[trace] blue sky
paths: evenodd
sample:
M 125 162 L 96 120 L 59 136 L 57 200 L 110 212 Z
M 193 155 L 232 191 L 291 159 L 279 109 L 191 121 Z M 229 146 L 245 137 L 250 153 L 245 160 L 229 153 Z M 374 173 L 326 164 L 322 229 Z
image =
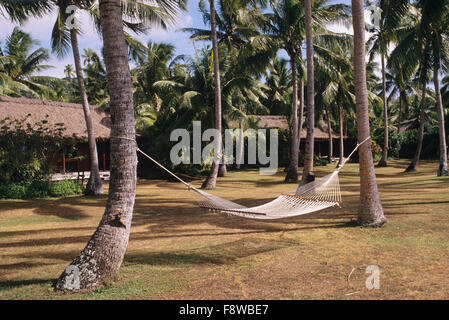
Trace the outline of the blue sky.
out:
M 203 42 L 192 43 L 189 39 L 189 34 L 177 31 L 179 29 L 185 27 L 205 28 L 201 14 L 198 8 L 198 1 L 194 0 L 188 0 L 188 10 L 180 15 L 177 25 L 167 30 L 156 29 L 152 30 L 146 35 L 138 37 L 141 41 L 146 43 L 147 41 L 164 42 L 172 44 L 176 47 L 176 54 L 182 54 L 193 55 L 195 51 L 195 47 L 200 48 L 206 44 Z M 50 37 L 52 28 L 56 18 L 55 12 L 46 17 L 39 19 L 32 18 L 21 26 L 23 30 L 31 34 L 33 38 L 39 41 L 40 46 L 44 47 L 50 50 Z M 80 49 L 91 48 L 99 52 L 102 46 L 102 42 L 94 30 L 93 26 L 88 16 L 83 14 L 81 17 L 83 33 L 79 39 Z M 59 60 L 55 55 L 52 55 L 52 59 L 47 63 L 56 67 L 46 70 L 42 74 L 60 77 L 64 76 L 63 70 L 65 65 L 74 63 L 71 54 Z M 0 41 L 4 43 L 5 38 L 12 32 L 13 28 L 18 25 L 13 24 L 7 19 L 0 15 Z M 333 3 L 343 3 L 350 4 L 350 0 L 346 0 L 340 1 L 337 0 L 328 2 Z

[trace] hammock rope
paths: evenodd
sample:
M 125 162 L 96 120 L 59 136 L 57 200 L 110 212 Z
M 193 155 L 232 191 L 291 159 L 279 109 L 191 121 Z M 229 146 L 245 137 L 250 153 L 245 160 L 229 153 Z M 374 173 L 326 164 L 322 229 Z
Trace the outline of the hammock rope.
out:
M 358 143 L 348 157 L 343 160 L 333 172 L 304 185 L 299 185 L 295 193 L 290 193 L 282 194 L 275 199 L 267 203 L 253 207 L 247 207 L 223 198 L 219 197 L 198 189 L 182 179 L 137 147 L 137 151 L 143 155 L 180 182 L 187 186 L 189 190 L 194 191 L 199 206 L 210 210 L 247 218 L 260 219 L 277 219 L 297 216 L 318 211 L 336 206 L 340 207 L 342 201 L 338 174 L 345 164 L 360 146 L 371 138 L 367 137 L 362 142 Z M 137 143 L 134 139 L 119 137 L 110 137 L 113 138 L 131 140 Z

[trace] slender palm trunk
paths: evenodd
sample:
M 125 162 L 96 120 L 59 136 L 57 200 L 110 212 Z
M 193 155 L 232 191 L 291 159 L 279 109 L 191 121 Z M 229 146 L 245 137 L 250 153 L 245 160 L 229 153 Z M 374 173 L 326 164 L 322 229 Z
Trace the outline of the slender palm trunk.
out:
M 404 109 L 403 118 L 407 120 L 409 115 L 409 103 L 407 95 L 405 91 L 404 92 L 404 96 L 403 94 L 404 100 Z
M 420 157 L 422 149 L 424 133 L 425 115 L 425 106 L 426 90 L 426 86 L 427 85 L 423 84 L 421 101 L 420 108 L 419 125 L 420 123 L 419 132 L 419 138 L 417 148 L 415 152 L 414 158 L 412 160 L 410 164 L 405 171 L 405 172 L 409 172 L 416 171 L 417 166 L 420 159 Z
M 239 124 L 239 131 L 237 147 L 240 148 L 237 150 L 236 161 L 236 168 L 240 170 L 241 164 L 243 161 L 244 144 L 243 127 L 242 121 L 240 119 Z
M 438 68 L 434 68 L 434 82 L 435 90 L 437 105 L 437 111 L 439 127 L 440 153 L 440 163 L 437 175 L 440 176 L 448 176 L 449 174 L 447 162 L 447 148 L 446 141 L 445 126 L 444 113 L 441 94 L 439 81 Z
M 354 31 L 354 81 L 356 101 L 357 123 L 358 140 L 362 141 L 370 136 L 366 75 L 365 33 L 364 4 L 364 0 L 352 0 L 353 27 Z M 358 214 L 358 220 L 360 224 L 372 226 L 381 226 L 386 222 L 378 191 L 371 148 L 371 144 L 367 142 L 359 147 L 360 193 L 360 204 Z
M 399 115 L 399 127 L 398 131 L 400 131 L 401 126 L 400 126 L 404 118 L 406 119 L 406 111 L 408 108 L 408 104 L 407 95 L 405 91 L 403 89 L 400 93 L 399 102 L 400 102 Z
M 299 103 L 300 107 L 299 116 L 298 140 L 298 153 L 300 152 L 301 138 L 304 116 L 304 78 L 302 75 L 299 84 Z M 302 48 L 299 53 L 299 57 L 302 64 Z
M 386 90 L 386 86 L 385 63 L 385 58 L 383 54 L 381 56 L 382 76 L 382 80 L 383 90 L 382 94 L 384 109 L 384 146 L 382 154 L 382 157 L 378 164 L 379 167 L 387 167 L 388 151 L 389 138 L 388 117 L 388 104 Z
M 219 166 L 219 170 L 217 176 L 220 177 L 225 177 L 225 176 L 227 172 L 226 163 L 226 159 L 224 150 L 222 147 L 222 152 L 223 158 L 222 156 L 222 161 Z M 222 144 L 223 146 L 223 141 Z
M 344 157 L 344 134 L 343 119 L 344 115 L 343 112 L 343 108 L 341 104 L 339 102 L 339 124 L 340 130 L 339 134 L 340 150 L 340 156 L 339 163 L 340 165 L 343 161 Z
M 332 130 L 331 123 L 329 115 L 329 111 L 327 107 L 326 108 L 326 115 L 328 127 L 328 136 L 329 146 L 328 153 L 329 153 L 328 157 L 328 162 L 330 163 L 332 162 L 333 154 L 333 143 Z
M 305 18 L 306 40 L 307 62 L 307 130 L 306 151 L 303 171 L 301 184 L 305 184 L 315 180 L 315 177 L 313 172 L 314 146 L 314 119 L 315 115 L 314 104 L 314 73 L 313 48 L 312 25 L 311 0 L 305 0 Z
M 85 195 L 99 195 L 104 193 L 99 170 L 98 156 L 96 143 L 96 139 L 92 122 L 91 112 L 85 88 L 78 44 L 77 29 L 71 29 L 70 33 L 71 37 L 71 41 L 74 58 L 75 66 L 79 88 L 82 99 L 82 103 L 88 136 L 89 156 L 90 164 L 90 176 L 85 191 Z
M 401 125 L 400 127 L 400 125 L 402 121 L 402 93 L 400 93 L 399 100 L 399 106 L 398 123 L 398 133 L 400 130 Z
M 290 57 L 292 72 L 292 84 L 293 88 L 292 93 L 292 121 L 291 126 L 292 130 L 291 155 L 290 164 L 285 178 L 285 182 L 290 183 L 297 183 L 298 179 L 298 158 L 299 154 L 298 127 L 298 100 L 297 102 L 298 94 L 297 64 L 296 61 L 297 57 L 296 54 L 291 54 Z
M 219 132 L 219 136 L 215 145 L 214 155 L 214 159 L 212 165 L 209 175 L 202 185 L 202 189 L 214 189 L 216 186 L 216 182 L 218 174 L 219 168 L 219 162 L 221 157 L 220 153 L 222 152 L 222 142 L 221 133 L 222 129 L 221 120 L 222 116 L 221 111 L 221 87 L 219 66 L 218 47 L 217 39 L 216 28 L 215 5 L 214 0 L 210 0 L 210 7 L 212 42 L 213 58 L 214 74 L 215 96 L 215 129 Z
M 123 27 L 120 4 L 120 0 L 100 0 L 101 23 L 110 97 L 110 105 L 112 125 L 111 130 L 111 173 L 109 193 L 105 211 L 99 225 L 85 247 L 61 275 L 56 284 L 56 290 L 66 290 L 71 292 L 92 290 L 115 277 L 123 260 L 128 243 L 135 197 L 137 160 L 136 152 L 132 82 L 129 69 L 127 49 L 123 33 Z

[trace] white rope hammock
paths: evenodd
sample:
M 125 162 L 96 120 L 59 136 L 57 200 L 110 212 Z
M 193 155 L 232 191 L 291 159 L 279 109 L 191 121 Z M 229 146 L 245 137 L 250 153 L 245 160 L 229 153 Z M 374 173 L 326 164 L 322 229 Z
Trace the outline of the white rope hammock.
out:
M 370 136 L 356 146 L 349 156 L 341 163 L 335 171 L 314 181 L 298 187 L 295 193 L 289 194 L 283 194 L 272 201 L 265 204 L 253 207 L 246 207 L 237 203 L 230 201 L 208 193 L 193 187 L 138 148 L 136 149 L 145 156 L 189 188 L 191 190 L 195 192 L 199 206 L 211 210 L 248 218 L 259 219 L 278 219 L 301 215 L 314 212 L 336 206 L 340 207 L 341 201 L 341 195 L 338 175 L 340 171 L 358 147 L 370 139 Z

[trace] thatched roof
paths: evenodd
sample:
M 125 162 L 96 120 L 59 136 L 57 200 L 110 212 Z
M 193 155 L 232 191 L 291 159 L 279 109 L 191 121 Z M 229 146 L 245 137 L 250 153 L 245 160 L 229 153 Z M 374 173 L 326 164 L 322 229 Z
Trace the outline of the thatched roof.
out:
M 259 122 L 257 122 L 259 128 L 275 128 L 287 130 L 289 129 L 288 119 L 284 116 L 272 115 L 253 115 L 254 119 Z M 314 138 L 318 140 L 326 140 L 329 138 L 328 133 L 328 126 L 322 119 L 314 129 Z M 305 139 L 307 134 L 306 130 L 305 117 L 303 123 L 303 130 L 301 130 L 301 139 Z M 332 130 L 332 135 L 334 139 L 338 139 L 340 135 Z M 346 136 L 343 138 L 347 138 Z
M 82 105 L 71 103 L 56 102 L 43 100 L 22 98 L 15 98 L 0 96 L 0 119 L 10 118 L 11 119 L 24 119 L 28 114 L 32 115 L 26 121 L 32 125 L 43 120 L 47 120 L 49 124 L 64 123 L 65 129 L 65 136 L 80 139 L 88 138 Z M 95 135 L 99 139 L 109 139 L 110 135 L 110 117 L 105 113 L 94 106 L 90 106 Z

